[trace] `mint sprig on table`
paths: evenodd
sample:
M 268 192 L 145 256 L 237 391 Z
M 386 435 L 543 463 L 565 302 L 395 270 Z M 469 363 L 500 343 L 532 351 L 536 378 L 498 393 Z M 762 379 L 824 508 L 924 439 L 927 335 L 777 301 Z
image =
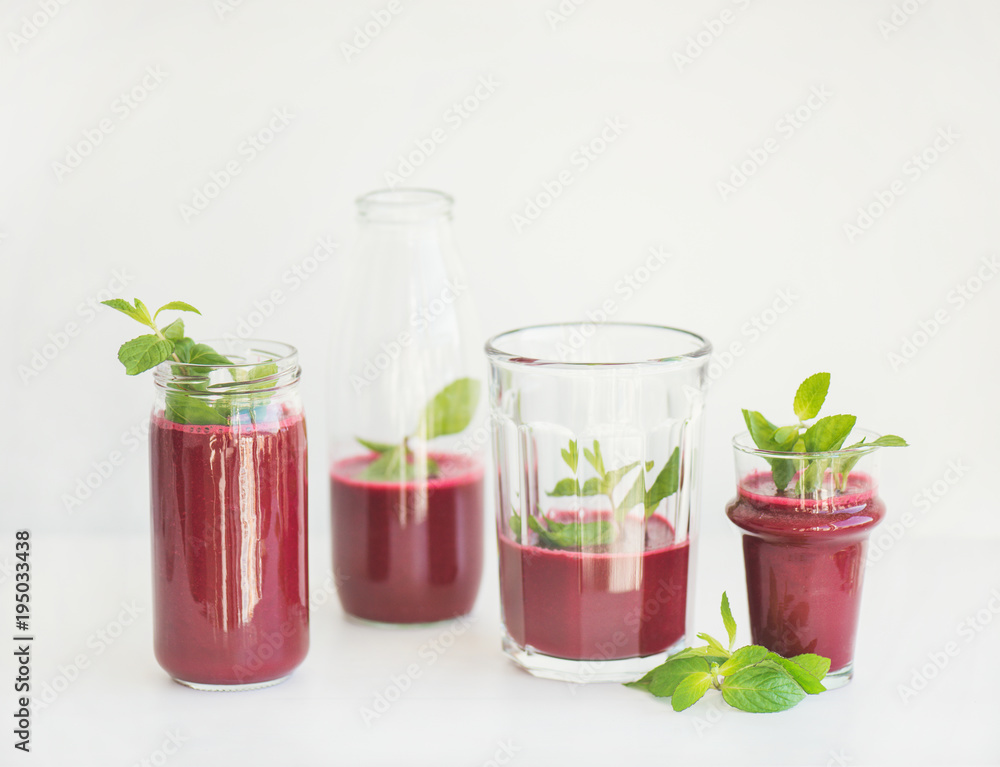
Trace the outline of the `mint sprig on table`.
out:
M 830 659 L 814 654 L 802 654 L 787 659 L 758 645 L 748 645 L 735 650 L 736 624 L 731 612 L 728 597 L 724 591 L 721 603 L 721 613 L 728 636 L 728 647 L 708 634 L 697 634 L 707 645 L 682 650 L 668 658 L 665 663 L 647 673 L 641 680 L 624 685 L 648 691 L 658 697 L 670 697 L 674 711 L 685 710 L 703 697 L 712 688 L 720 691 L 724 700 L 732 707 L 752 713 L 768 713 L 786 710 L 795 706 L 809 694 L 817 694 L 826 690 L 822 682 L 830 668 Z
M 456 380 L 439 391 L 425 406 L 415 431 L 398 443 L 383 443 L 356 437 L 358 442 L 371 451 L 378 454 L 377 458 L 365 467 L 361 477 L 372 481 L 395 482 L 414 479 L 419 476 L 433 477 L 439 472 L 435 461 L 427 455 L 425 471 L 418 472 L 414 451 L 409 442 L 414 439 L 419 439 L 426 443 L 435 438 L 460 433 L 467 428 L 478 406 L 480 385 L 475 379 L 464 377 Z
M 628 492 L 616 503 L 615 490 L 628 475 L 640 467 L 640 462 L 636 461 L 616 469 L 606 469 L 600 443 L 595 439 L 592 448 L 584 448 L 584 457 L 595 475 L 586 479 L 581 486 L 578 479 L 579 453 L 577 441 L 571 439 L 567 448 L 561 450 L 561 457 L 574 476 L 557 481 L 554 488 L 546 493 L 550 497 L 585 497 L 606 496 L 614 510 L 614 523 L 609 520 L 586 522 L 560 523 L 547 516 L 528 516 L 528 527 L 537 534 L 541 545 L 552 548 L 578 548 L 610 544 L 615 540 L 628 511 L 642 503 L 647 520 L 653 513 L 661 501 L 676 492 L 679 486 L 679 448 L 675 449 L 661 470 L 647 487 L 647 473 L 654 469 L 655 461 L 647 461 L 640 469 Z M 510 525 L 519 541 L 521 525 L 520 516 L 513 512 Z
M 203 397 L 189 395 L 184 392 L 208 392 L 208 381 L 195 379 L 204 378 L 202 369 L 187 366 L 225 366 L 233 364 L 231 360 L 205 344 L 196 342 L 186 335 L 183 321 L 179 317 L 161 329 L 155 321 L 162 311 L 180 311 L 201 314 L 193 305 L 180 301 L 172 301 L 162 306 L 151 314 L 144 303 L 136 297 L 131 304 L 123 299 L 109 299 L 102 303 L 130 317 L 154 331 L 126 342 L 119 349 L 118 358 L 125 367 L 127 375 L 137 375 L 170 359 L 177 363 L 171 367 L 175 376 L 192 376 L 191 382 L 175 382 L 172 387 L 178 390 L 166 392 L 165 419 L 178 423 L 196 425 L 227 425 L 233 416 L 232 404 L 221 399 L 213 405 L 205 402 Z M 248 381 L 245 388 L 249 390 L 267 388 L 271 385 L 269 381 L 259 380 L 277 373 L 277 365 L 271 361 L 257 365 L 248 371 L 242 368 L 233 368 L 230 372 L 235 381 Z M 257 401 L 250 394 L 247 404 L 258 406 L 266 401 L 266 396 Z M 254 420 L 254 408 L 248 407 L 250 419 Z
M 871 442 L 866 442 L 865 438 L 843 449 L 844 443 L 854 428 L 857 417 L 853 415 L 832 415 L 816 419 L 826 399 L 830 383 L 830 373 L 822 372 L 808 377 L 799 386 L 793 401 L 793 410 L 799 422 L 789 426 L 778 427 L 757 411 L 742 410 L 747 427 L 754 442 L 761 450 L 786 453 L 817 453 L 838 451 L 844 449 L 908 446 L 904 439 L 895 435 L 884 435 Z M 781 458 L 766 459 L 772 468 L 772 478 L 778 490 L 783 491 L 798 472 L 797 490 L 808 495 L 820 487 L 828 470 L 832 471 L 836 489 L 842 491 L 846 489 L 849 473 L 864 454 L 860 450 L 857 454 L 835 458 L 819 458 L 796 460 Z

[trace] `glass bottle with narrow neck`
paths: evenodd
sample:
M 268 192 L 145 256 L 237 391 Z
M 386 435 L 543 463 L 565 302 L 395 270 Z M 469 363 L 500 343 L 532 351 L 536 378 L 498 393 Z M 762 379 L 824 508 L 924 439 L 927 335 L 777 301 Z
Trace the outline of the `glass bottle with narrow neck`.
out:
M 482 567 L 482 455 L 487 433 L 482 422 L 484 377 L 478 352 L 480 338 L 475 311 L 451 233 L 451 197 L 431 190 L 404 189 L 373 192 L 358 200 L 360 235 L 353 252 L 335 332 L 330 364 L 330 469 L 334 565 L 341 602 L 348 616 L 381 624 L 422 624 L 451 619 L 471 611 L 478 589 Z

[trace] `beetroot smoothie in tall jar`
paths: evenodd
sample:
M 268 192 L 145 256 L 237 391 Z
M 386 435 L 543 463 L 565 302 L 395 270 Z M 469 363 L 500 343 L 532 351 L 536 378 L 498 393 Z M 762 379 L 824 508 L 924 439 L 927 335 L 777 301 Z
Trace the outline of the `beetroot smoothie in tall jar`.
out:
M 243 342 L 238 348 L 220 341 L 212 346 L 227 353 L 209 363 L 163 362 L 153 372 L 158 394 L 151 418 L 150 441 L 153 582 L 154 586 L 154 646 L 157 660 L 174 680 L 197 689 L 236 690 L 267 686 L 282 681 L 304 660 L 309 644 L 307 553 L 307 446 L 305 422 L 297 390 L 300 370 L 294 348 L 270 342 Z

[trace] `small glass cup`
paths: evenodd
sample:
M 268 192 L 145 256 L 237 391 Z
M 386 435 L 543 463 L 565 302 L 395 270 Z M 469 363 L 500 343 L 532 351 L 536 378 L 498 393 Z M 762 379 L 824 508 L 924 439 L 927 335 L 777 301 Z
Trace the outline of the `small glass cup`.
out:
M 665 654 L 684 646 L 688 632 L 700 438 L 706 367 L 712 347 L 694 333 L 658 326 L 621 323 L 578 323 L 530 327 L 498 335 L 487 342 L 494 456 L 497 470 L 497 524 L 504 651 L 514 662 L 536 676 L 574 682 L 634 680 L 663 661 Z
M 831 659 L 830 671 L 823 683 L 829 690 L 849 683 L 852 674 L 867 543 L 872 531 L 884 518 L 885 506 L 878 496 L 879 449 L 865 447 L 818 453 L 776 453 L 758 449 L 747 432 L 733 438 L 738 495 L 725 509 L 730 520 L 743 530 L 743 545 L 752 641 L 786 657 L 811 652 Z M 869 443 L 879 435 L 856 428 L 851 437 L 865 437 Z
M 153 588 L 154 596 L 154 649 L 158 662 L 176 682 L 198 689 L 228 691 L 266 687 L 284 680 L 305 658 L 309 643 L 307 535 L 307 448 L 304 418 L 297 388 L 301 370 L 294 347 L 270 341 L 207 341 L 234 363 L 226 366 L 165 361 L 154 370 L 156 396 L 151 417 L 150 442 Z

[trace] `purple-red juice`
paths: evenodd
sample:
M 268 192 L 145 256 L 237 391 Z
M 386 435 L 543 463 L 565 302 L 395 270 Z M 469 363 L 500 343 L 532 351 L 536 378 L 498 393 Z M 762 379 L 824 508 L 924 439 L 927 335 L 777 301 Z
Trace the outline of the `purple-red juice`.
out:
M 689 541 L 676 541 L 673 529 L 665 519 L 655 515 L 645 521 L 629 520 L 621 534 L 626 540 L 618 542 L 619 553 L 595 547 L 584 550 L 541 548 L 534 533 L 528 531 L 526 543 L 509 539 L 503 531 L 499 537 L 500 585 L 504 624 L 509 635 L 519 645 L 555 657 L 576 660 L 612 660 L 648 656 L 666 651 L 685 636 Z M 610 513 L 595 512 L 553 511 L 548 516 L 558 522 L 611 520 Z M 627 536 L 644 535 L 642 543 Z
M 175 680 L 218 686 L 251 685 L 281 679 L 301 663 L 308 650 L 307 509 L 306 436 L 302 415 L 290 415 L 279 423 L 225 426 L 180 425 L 155 414 L 151 423 L 151 491 L 155 620 L 155 654 L 160 664 Z
M 837 671 L 852 663 L 859 612 L 867 541 L 872 529 L 884 518 L 885 508 L 870 477 L 858 471 L 851 473 L 846 490 L 840 495 L 818 500 L 779 496 L 769 473 L 754 473 L 742 479 L 737 498 L 726 507 L 730 520 L 745 531 L 743 541 L 752 641 L 784 656 L 812 653 L 831 658 L 831 671 Z
M 331 472 L 331 488 L 334 564 L 340 600 L 347 614 L 375 622 L 404 624 L 437 622 L 470 613 L 479 588 L 483 562 L 483 468 L 477 460 L 456 455 L 433 454 L 439 472 L 429 479 L 399 483 L 363 479 L 363 470 L 376 456 L 360 456 L 335 463 Z

